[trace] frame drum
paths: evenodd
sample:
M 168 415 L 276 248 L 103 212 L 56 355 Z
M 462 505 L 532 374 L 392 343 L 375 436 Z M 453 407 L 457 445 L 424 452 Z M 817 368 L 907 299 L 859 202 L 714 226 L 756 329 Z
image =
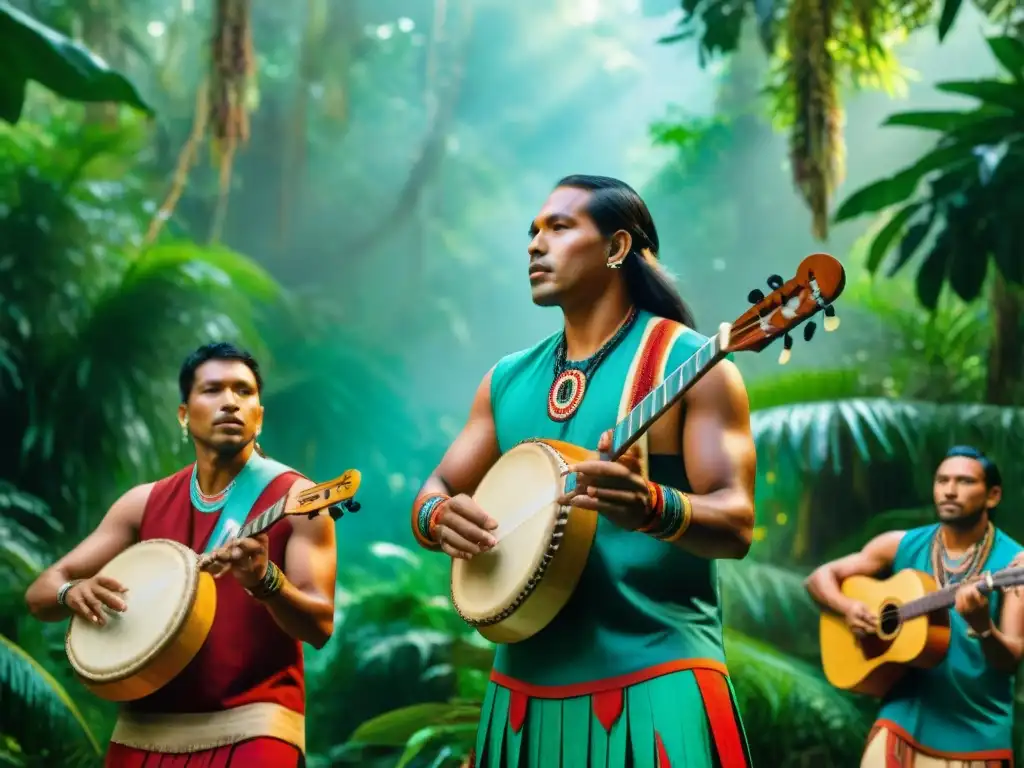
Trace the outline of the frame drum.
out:
M 65 640 L 66 654 L 75 672 L 91 691 L 102 698 L 113 701 L 132 701 L 150 694 L 174 678 L 193 658 L 204 642 L 212 625 L 216 606 L 216 588 L 211 574 L 200 571 L 197 553 L 180 543 L 165 539 L 152 539 L 135 544 L 111 560 L 98 574 L 117 579 L 128 590 L 124 597 L 128 607 L 123 613 L 107 610 L 107 625 L 99 626 L 77 615 L 72 617 Z
M 513 643 L 527 639 L 550 623 L 572 595 L 585 566 L 596 531 L 597 512 L 558 505 L 555 500 L 572 487 L 573 477 L 562 475 L 570 463 L 581 460 L 590 453 L 566 443 L 532 440 L 521 443 L 506 452 L 484 477 L 473 498 L 499 525 L 494 533 L 499 543 L 491 551 L 474 556 L 471 560 L 452 559 L 451 592 L 453 604 L 460 617 L 493 643 Z

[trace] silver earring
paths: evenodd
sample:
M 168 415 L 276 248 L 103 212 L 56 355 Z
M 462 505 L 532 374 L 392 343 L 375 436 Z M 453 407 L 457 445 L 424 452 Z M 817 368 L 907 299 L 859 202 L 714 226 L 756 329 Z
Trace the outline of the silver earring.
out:
M 613 269 L 620 269 L 622 265 L 622 261 L 618 261 L 614 262 L 609 262 L 607 265 L 608 268 Z
M 188 421 L 188 417 L 186 416 L 181 425 L 182 443 L 187 444 L 189 440 Z

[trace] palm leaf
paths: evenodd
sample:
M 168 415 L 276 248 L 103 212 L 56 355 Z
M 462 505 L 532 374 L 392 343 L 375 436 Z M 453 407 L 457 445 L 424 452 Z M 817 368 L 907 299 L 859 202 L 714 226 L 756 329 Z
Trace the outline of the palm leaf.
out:
M 771 646 L 734 631 L 726 631 L 726 656 L 752 754 L 763 764 L 784 768 L 808 766 L 844 765 L 851 755 L 859 753 L 866 737 L 870 721 L 853 697 L 835 690 L 814 667 L 787 656 Z
M 4 732 L 15 735 L 21 752 L 26 755 L 49 756 L 53 765 L 71 766 L 100 755 L 100 745 L 66 691 L 39 663 L 6 637 L 0 634 L 0 721 Z
M 37 498 L 20 490 L 6 481 L 0 480 L 0 589 L 16 589 L 24 587 L 26 581 L 39 573 L 45 565 L 50 547 L 48 541 L 62 530 L 58 522 L 50 513 L 47 505 Z
M 809 596 L 803 584 L 805 575 L 778 566 L 749 559 L 739 561 L 722 561 L 719 565 L 720 583 L 725 621 L 728 629 L 769 643 L 786 653 L 809 662 L 816 662 L 820 655 L 817 633 L 819 611 Z

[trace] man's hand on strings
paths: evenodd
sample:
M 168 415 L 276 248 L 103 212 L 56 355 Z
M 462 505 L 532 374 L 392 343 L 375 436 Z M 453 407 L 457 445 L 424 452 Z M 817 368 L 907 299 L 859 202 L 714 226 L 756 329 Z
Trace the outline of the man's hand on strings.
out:
M 269 539 L 265 532 L 253 537 L 234 540 L 211 553 L 213 563 L 210 570 L 217 579 L 229 571 L 245 589 L 252 589 L 265 577 L 269 561 L 268 554 Z
M 574 491 L 562 497 L 560 503 L 597 511 L 619 526 L 628 530 L 635 530 L 645 522 L 650 513 L 650 495 L 646 481 L 642 474 L 639 445 L 634 444 L 618 461 L 607 461 L 598 459 L 580 462 L 569 467 L 568 472 L 578 474 Z M 610 451 L 612 444 L 612 433 L 610 429 L 601 436 L 598 446 L 600 452 Z

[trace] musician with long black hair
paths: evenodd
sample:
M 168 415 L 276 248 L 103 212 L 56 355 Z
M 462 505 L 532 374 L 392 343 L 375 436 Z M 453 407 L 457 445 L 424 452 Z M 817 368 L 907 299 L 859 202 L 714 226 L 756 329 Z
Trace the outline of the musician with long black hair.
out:
M 722 360 L 648 431 L 645 452 L 636 445 L 618 461 L 587 461 L 568 468 L 577 475 L 576 490 L 562 500 L 600 513 L 595 541 L 575 594 L 553 621 L 527 640 L 498 647 L 474 755 L 477 766 L 545 768 L 556 765 L 749 767 L 750 759 L 725 662 L 716 559 L 745 557 L 752 539 L 755 459 L 745 387 L 734 364 Z M 561 180 L 531 224 L 527 268 L 534 304 L 562 310 L 564 329 L 528 349 L 502 358 L 485 376 L 476 393 L 467 422 L 417 497 L 412 514 L 413 532 L 422 546 L 467 560 L 494 546 L 496 522 L 470 498 L 485 474 L 508 449 L 529 438 L 551 439 L 606 450 L 623 401 L 650 391 L 653 381 L 684 363 L 707 340 L 693 329 L 692 315 L 658 264 L 659 241 L 652 217 L 639 195 L 623 182 L 605 177 L 571 176 Z

